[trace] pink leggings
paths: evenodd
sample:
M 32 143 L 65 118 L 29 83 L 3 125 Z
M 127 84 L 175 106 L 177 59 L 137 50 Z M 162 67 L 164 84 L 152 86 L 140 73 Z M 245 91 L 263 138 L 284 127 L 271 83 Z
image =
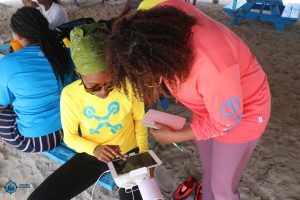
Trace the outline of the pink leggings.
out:
M 203 186 L 203 200 L 239 200 L 238 185 L 243 172 L 248 162 L 251 155 L 257 144 L 259 139 L 245 143 L 236 144 L 232 144 L 222 143 L 217 141 L 213 139 L 202 141 L 197 141 L 197 146 L 203 168 L 203 178 L 202 182 Z

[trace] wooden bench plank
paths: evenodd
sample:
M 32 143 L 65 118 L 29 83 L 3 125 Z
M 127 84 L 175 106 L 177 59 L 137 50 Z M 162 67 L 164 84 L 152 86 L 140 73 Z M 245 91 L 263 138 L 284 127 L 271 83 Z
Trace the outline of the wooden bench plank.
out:
M 232 2 L 224 7 L 224 9 L 227 9 L 236 10 L 243 6 L 243 5 L 247 3 L 247 1 L 245 0 L 237 0 L 235 9 L 234 6 L 234 0 L 232 0 Z
M 286 4 L 286 5 L 282 14 L 281 17 L 284 18 L 296 19 L 296 21 L 299 17 L 300 9 L 300 4 L 295 4 L 290 3 Z
M 293 9 L 297 9 L 300 10 L 300 4 L 296 3 L 295 4 L 294 2 Z
M 299 15 L 299 12 L 300 10 L 295 10 L 293 9 L 291 13 L 289 18 L 294 19 L 298 19 Z
M 289 18 L 291 13 L 291 10 L 284 10 L 281 16 L 285 18 Z

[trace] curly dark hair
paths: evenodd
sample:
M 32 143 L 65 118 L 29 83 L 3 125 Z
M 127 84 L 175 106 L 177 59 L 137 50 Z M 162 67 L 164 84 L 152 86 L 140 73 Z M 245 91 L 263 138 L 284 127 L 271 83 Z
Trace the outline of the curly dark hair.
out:
M 119 90 L 123 89 L 127 95 L 126 78 L 130 81 L 133 87 L 134 94 L 147 104 L 155 102 L 158 96 L 157 87 L 149 88 L 149 85 L 157 86 L 161 76 L 168 82 L 175 91 L 178 86 L 176 79 L 179 80 L 179 84 L 185 81 L 190 71 L 190 65 L 193 59 L 193 54 L 189 41 L 191 34 L 191 27 L 197 23 L 196 19 L 173 7 L 169 6 L 164 6 L 144 11 L 138 11 L 133 15 L 124 17 L 118 20 L 113 27 L 112 34 L 107 41 L 106 50 L 106 64 L 112 73 L 114 84 Z

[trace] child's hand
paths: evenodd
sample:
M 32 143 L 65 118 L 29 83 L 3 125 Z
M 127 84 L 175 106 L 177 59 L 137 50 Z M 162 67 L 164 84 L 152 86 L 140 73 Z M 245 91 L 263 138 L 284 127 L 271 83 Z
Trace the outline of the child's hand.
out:
M 119 147 L 120 146 L 114 145 L 98 145 L 94 150 L 93 155 L 99 160 L 105 163 L 109 162 L 113 160 L 117 157 L 120 157 L 121 159 L 125 159 L 124 155 L 123 155 L 120 153 L 121 151 Z

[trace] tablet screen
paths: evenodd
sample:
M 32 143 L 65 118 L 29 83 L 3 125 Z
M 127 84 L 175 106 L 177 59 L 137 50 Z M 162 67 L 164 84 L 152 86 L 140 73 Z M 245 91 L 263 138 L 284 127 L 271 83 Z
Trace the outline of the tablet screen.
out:
M 146 153 L 143 153 L 132 156 L 126 158 L 126 161 L 122 160 L 117 160 L 112 162 L 117 174 L 119 175 L 127 173 L 131 171 L 139 168 L 152 166 L 157 164 L 156 162 L 148 152 L 144 152 Z

